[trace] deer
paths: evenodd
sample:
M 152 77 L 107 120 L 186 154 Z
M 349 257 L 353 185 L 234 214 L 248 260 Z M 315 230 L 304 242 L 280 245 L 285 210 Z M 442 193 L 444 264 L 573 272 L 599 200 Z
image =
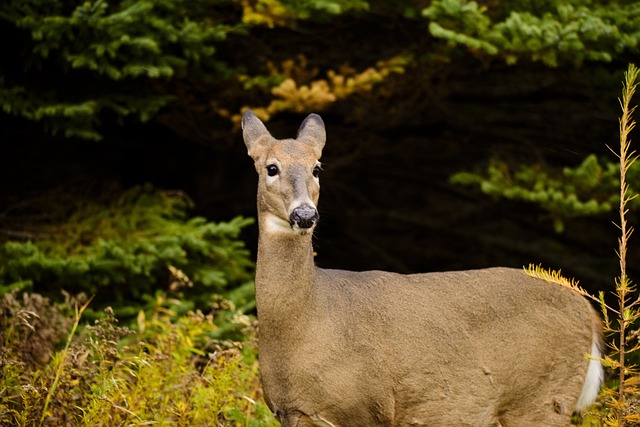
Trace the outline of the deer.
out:
M 258 239 L 255 280 L 259 366 L 265 402 L 283 427 L 420 426 L 524 427 L 541 426 L 569 426 L 572 413 L 582 411 L 595 401 L 603 380 L 601 319 L 588 300 L 572 290 L 529 275 L 522 269 L 498 267 L 464 271 L 405 274 L 381 271 L 348 271 L 316 267 L 312 239 L 318 220 L 320 159 L 326 140 L 325 124 L 318 114 L 309 114 L 300 126 L 295 139 L 274 139 L 258 116 L 248 109 L 242 116 L 242 136 L 258 173 L 257 207 Z

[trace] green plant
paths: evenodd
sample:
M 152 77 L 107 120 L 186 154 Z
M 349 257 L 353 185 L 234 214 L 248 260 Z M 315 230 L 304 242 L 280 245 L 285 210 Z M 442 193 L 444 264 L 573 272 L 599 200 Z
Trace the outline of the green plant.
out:
M 129 122 L 144 123 L 158 119 L 158 123 L 191 140 L 211 142 L 211 134 L 226 140 L 229 123 L 245 105 L 262 105 L 272 113 L 328 106 L 350 94 L 361 94 L 389 80 L 388 63 L 402 57 L 408 66 L 420 67 L 419 75 L 463 56 L 473 56 L 484 62 L 540 62 L 550 67 L 583 65 L 588 62 L 610 62 L 623 55 L 638 52 L 640 11 L 637 2 L 621 1 L 495 1 L 490 3 L 464 0 L 415 1 L 319 0 L 200 0 L 196 1 L 146 0 L 89 1 L 80 3 L 64 0 L 7 0 L 0 4 L 0 31 L 13 42 L 3 47 L 4 56 L 17 58 L 0 66 L 0 104 L 5 113 L 38 125 L 46 133 L 93 140 L 103 138 L 107 127 Z M 312 49 L 326 49 L 373 25 L 382 30 L 380 37 L 361 38 L 357 60 L 348 50 L 333 49 L 328 55 L 314 55 L 314 66 L 323 77 L 315 80 L 295 79 L 280 87 L 268 63 L 297 59 L 302 44 Z M 384 36 L 387 25 L 401 25 L 409 37 L 391 38 Z M 201 131 L 201 125 L 219 119 L 220 130 Z M 332 79 L 331 72 L 355 83 L 353 88 Z M 307 37 L 310 28 L 319 38 L 333 41 L 325 45 Z M 242 90 L 248 82 L 269 84 L 270 89 L 256 85 L 252 91 Z M 262 46 L 272 46 L 275 51 L 264 51 Z M 379 49 L 382 40 L 388 48 Z M 338 70 L 352 68 L 348 74 Z M 283 37 L 292 42 L 282 44 Z
M 429 30 L 434 37 L 446 40 L 453 45 L 461 45 L 470 50 L 493 56 L 501 56 L 506 62 L 511 64 L 523 59 L 542 62 L 553 68 L 567 62 L 579 65 L 586 61 L 611 61 L 615 54 L 636 46 L 638 41 L 637 36 L 617 38 L 623 33 L 631 29 L 630 24 L 638 15 L 638 5 L 611 2 L 599 3 L 581 1 L 557 3 L 547 2 L 541 8 L 529 9 L 524 1 L 507 9 L 479 5 L 477 1 L 459 0 L 435 0 L 421 13 L 431 20 Z
M 43 78 L 37 86 L 44 91 L 34 97 L 34 84 L 11 72 L 0 73 L 0 103 L 4 111 L 35 122 L 42 122 L 51 132 L 88 139 L 99 139 L 103 136 L 96 129 L 104 117 L 112 114 L 119 118 L 134 117 L 143 122 L 147 121 L 161 109 L 177 97 L 173 94 L 159 93 L 153 90 L 153 82 L 184 78 L 190 67 L 196 68 L 202 63 L 210 62 L 216 50 L 216 43 L 224 39 L 232 28 L 207 10 L 214 2 L 126 0 L 111 2 L 100 0 L 78 3 L 57 0 L 51 1 L 6 1 L 0 8 L 0 19 L 15 28 L 17 34 L 30 40 L 32 58 L 19 61 L 25 74 L 37 73 L 44 69 L 54 69 L 71 78 L 55 79 L 55 83 Z M 86 86 L 88 76 L 99 84 Z
M 46 223 L 28 224 L 29 240 L 10 240 L 0 243 L 0 294 L 15 288 L 30 288 L 41 293 L 48 289 L 64 289 L 73 293 L 83 292 L 89 295 L 98 295 L 102 307 L 110 304 L 117 308 L 118 315 L 135 316 L 140 307 L 153 303 L 157 291 L 170 290 L 174 296 L 192 301 L 192 307 L 206 308 L 210 303 L 210 294 L 229 292 L 239 304 L 251 309 L 252 263 L 243 243 L 238 238 L 240 231 L 253 220 L 238 217 L 228 222 L 213 223 L 201 217 L 188 218 L 187 212 L 192 203 L 182 192 L 161 191 L 146 187 L 135 187 L 119 194 L 108 194 L 104 200 L 78 199 L 70 202 L 72 209 Z M 53 206 L 65 206 L 62 200 Z

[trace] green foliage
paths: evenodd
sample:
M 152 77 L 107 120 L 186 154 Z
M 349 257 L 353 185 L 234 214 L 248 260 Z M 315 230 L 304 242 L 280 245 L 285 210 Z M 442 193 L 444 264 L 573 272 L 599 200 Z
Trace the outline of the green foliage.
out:
M 103 304 L 117 304 L 120 315 L 134 315 L 142 305 L 155 303 L 157 290 L 168 289 L 202 307 L 210 303 L 210 294 L 234 291 L 237 303 L 246 304 L 253 299 L 246 294 L 251 293 L 253 265 L 243 243 L 238 238 L 239 232 L 253 220 L 238 217 L 228 222 L 212 223 L 201 217 L 187 218 L 190 200 L 183 193 L 158 191 L 146 188 L 136 187 L 107 202 L 85 200 L 78 201 L 74 211 L 57 223 L 41 225 L 31 234 L 33 238 L 27 241 L 10 240 L 0 244 L 0 291 L 31 286 L 36 290 L 65 289 L 74 293 L 98 294 Z
M 423 16 L 431 20 L 429 30 L 434 37 L 446 40 L 453 45 L 463 45 L 469 49 L 503 57 L 506 62 L 512 64 L 521 59 L 539 61 L 552 67 L 567 63 L 579 65 L 586 61 L 597 61 L 610 62 L 615 55 L 627 50 L 636 51 L 639 45 L 640 5 L 636 2 L 596 2 L 586 1 L 564 2 L 548 2 L 535 8 L 527 1 L 514 6 L 511 2 L 502 2 L 492 7 L 480 6 L 475 1 L 459 0 L 437 0 L 422 11 Z
M 513 172 L 505 162 L 494 159 L 485 172 L 460 172 L 451 177 L 453 183 L 477 186 L 486 195 L 536 204 L 549 213 L 553 221 L 556 231 L 561 232 L 564 228 L 564 223 L 569 219 L 582 216 L 592 216 L 611 212 L 619 201 L 619 195 L 616 191 L 620 184 L 618 165 L 606 160 L 600 160 L 594 155 L 590 155 L 579 165 L 573 168 L 565 167 L 560 172 L 538 164 L 530 165 L 521 165 Z M 631 182 L 640 177 L 640 169 L 634 167 L 630 172 Z M 640 206 L 636 200 L 633 206 Z
M 210 60 L 215 52 L 215 42 L 224 39 L 231 28 L 207 11 L 218 3 L 214 1 L 173 1 L 125 0 L 114 2 L 99 0 L 78 3 L 59 0 L 4 1 L 0 7 L 0 19 L 14 27 L 20 35 L 28 34 L 28 57 L 21 58 L 23 70 L 7 70 L 0 74 L 0 103 L 4 111 L 34 121 L 43 121 L 53 133 L 63 132 L 65 136 L 98 139 L 102 136 L 94 129 L 106 112 L 122 117 L 133 116 L 144 122 L 175 98 L 173 94 L 155 93 L 148 86 L 153 80 L 183 77 L 189 68 Z M 51 82 L 43 78 L 36 84 L 25 77 L 54 71 L 68 77 Z M 78 92 L 75 86 L 85 87 L 87 75 L 94 83 Z
M 251 426 L 276 426 L 277 423 L 262 400 L 256 355 L 255 322 L 238 312 L 218 316 L 236 319 L 242 331 L 243 342 L 216 339 L 219 327 L 213 314 L 205 315 L 197 311 L 180 315 L 158 306 L 149 317 L 139 319 L 139 331 L 135 332 L 119 325 L 111 310 L 107 309 L 104 318 L 74 334 L 69 335 L 69 346 L 65 350 L 49 353 L 45 359 L 32 359 L 32 350 L 36 347 L 51 349 L 65 336 L 57 326 L 51 334 L 52 324 L 69 326 L 70 321 L 63 312 L 71 312 L 69 305 L 53 306 L 41 296 L 24 294 L 21 299 L 11 293 L 0 300 L 1 345 L 0 352 L 0 425 L 24 426 L 45 425 L 86 425 L 107 426 L 155 423 L 185 426 L 224 425 Z M 28 320 L 21 313 L 30 313 Z
M 369 11 L 370 3 L 363 0 L 252 0 L 245 0 L 241 2 L 243 6 L 242 23 L 250 25 L 265 26 L 272 28 L 279 26 L 295 28 L 302 22 L 307 20 L 321 22 L 327 22 L 339 15 L 352 12 Z
M 322 11 L 335 15 L 337 15 L 352 11 L 364 11 L 369 10 L 370 6 L 369 2 L 362 0 L 283 0 L 282 4 L 291 10 L 296 11 L 301 18 L 310 18 L 313 12 Z
M 226 25 L 218 24 L 211 19 L 198 16 L 211 2 L 126 0 L 115 3 L 99 0 L 77 4 L 71 9 L 62 1 L 45 2 L 32 0 L 11 3 L 5 6 L 2 17 L 11 22 L 18 28 L 29 31 L 33 42 L 33 53 L 45 58 L 55 54 L 67 69 L 89 69 L 117 80 L 129 77 L 147 76 L 152 78 L 170 77 L 176 72 L 184 71 L 189 61 L 197 62 L 215 53 L 213 42 L 224 38 L 229 29 Z M 47 10 L 44 14 L 34 15 L 40 8 Z
M 435 1 L 427 8 L 422 11 L 422 15 L 430 20 L 429 30 L 434 37 L 441 38 L 449 41 L 454 44 L 461 44 L 473 49 L 484 51 L 489 54 L 494 55 L 498 53 L 498 48 L 494 45 L 487 41 L 482 39 L 489 30 L 491 22 L 486 13 L 487 8 L 483 6 L 479 6 L 475 1 L 469 2 L 463 0 L 446 0 L 442 1 Z
M 129 121 L 145 122 L 175 108 L 211 118 L 230 119 L 233 123 L 243 107 L 284 102 L 286 106 L 272 107 L 273 112 L 297 111 L 273 89 L 285 80 L 274 72 L 272 61 L 295 60 L 302 51 L 296 43 L 272 57 L 262 54 L 260 45 L 274 35 L 266 30 L 284 28 L 292 35 L 311 25 L 318 34 L 341 32 L 344 16 L 355 22 L 365 23 L 382 18 L 389 22 L 410 21 L 414 39 L 425 39 L 429 54 L 425 55 L 425 44 L 407 44 L 389 47 L 383 57 L 376 46 L 363 49 L 359 67 L 346 73 L 337 69 L 353 67 L 351 56 L 314 55 L 315 75 L 334 73 L 347 79 L 380 68 L 379 64 L 399 57 L 407 59 L 405 66 L 432 68 L 434 64 L 468 54 L 487 60 L 506 61 L 509 65 L 521 60 L 541 62 L 549 66 L 579 65 L 587 61 L 609 62 L 626 53 L 637 53 L 640 46 L 640 6 L 637 2 L 619 1 L 598 2 L 587 0 L 533 2 L 529 1 L 480 3 L 466 0 L 435 0 L 427 8 L 422 1 L 300 0 L 132 0 L 72 2 L 65 0 L 6 0 L 0 6 L 0 27 L 13 41 L 4 47 L 6 56 L 15 57 L 16 61 L 6 61 L 0 68 L 0 103 L 5 113 L 41 123 L 47 132 L 88 139 L 102 139 L 102 126 Z M 307 71 L 303 69 L 293 79 L 294 89 L 311 88 L 304 104 L 305 112 L 317 107 L 324 108 L 349 95 L 362 93 L 362 87 L 327 99 L 331 87 L 312 87 Z M 175 119 L 162 122 L 178 131 L 186 128 L 183 123 Z M 367 91 L 385 82 L 388 73 L 379 72 L 384 77 L 367 87 Z M 243 91 L 247 86 L 264 90 Z

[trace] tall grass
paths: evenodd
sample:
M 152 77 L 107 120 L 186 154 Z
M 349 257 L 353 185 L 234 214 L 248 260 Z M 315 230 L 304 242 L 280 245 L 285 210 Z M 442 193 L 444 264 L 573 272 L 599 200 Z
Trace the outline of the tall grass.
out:
M 0 323 L 7 327 L 0 334 L 5 346 L 0 354 L 0 425 L 23 427 L 61 425 L 78 426 L 124 426 L 153 425 L 202 426 L 274 426 L 278 425 L 263 401 L 258 374 L 255 320 L 236 312 L 226 313 L 241 331 L 244 340 L 236 341 L 221 337 L 220 313 L 204 314 L 195 310 L 180 316 L 159 304 L 156 311 L 138 319 L 144 326 L 140 332 L 120 326 L 109 308 L 103 318 L 93 325 L 81 327 L 80 317 L 87 304 L 75 311 L 75 318 L 63 349 L 53 353 L 45 365 L 32 364 L 22 360 L 31 353 L 24 351 L 30 340 L 43 340 L 50 335 L 32 335 L 33 330 L 46 329 L 46 321 L 42 323 L 37 315 L 29 326 L 3 318 L 8 304 L 15 304 L 16 298 L 8 297 L 0 301 Z M 20 309 L 36 313 L 31 300 L 39 298 L 31 295 L 20 302 Z M 48 317 L 66 316 L 62 311 L 48 311 Z
M 89 305 L 92 299 L 91 297 L 80 309 L 76 304 L 75 309 L 75 319 L 70 333 L 67 339 L 66 346 L 59 355 L 59 361 L 53 381 L 47 393 L 44 403 L 42 413 L 39 424 L 39 426 L 42 426 L 47 415 L 49 407 L 51 403 L 52 396 L 54 396 L 62 373 L 64 368 L 64 364 L 66 360 L 72 340 L 79 325 L 82 314 Z

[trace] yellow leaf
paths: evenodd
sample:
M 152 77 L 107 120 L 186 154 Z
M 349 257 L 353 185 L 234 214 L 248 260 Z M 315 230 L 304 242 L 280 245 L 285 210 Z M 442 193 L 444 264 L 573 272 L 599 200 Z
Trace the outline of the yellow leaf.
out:
M 137 324 L 140 334 L 144 333 L 146 329 L 146 316 L 143 310 L 140 310 L 137 316 Z

